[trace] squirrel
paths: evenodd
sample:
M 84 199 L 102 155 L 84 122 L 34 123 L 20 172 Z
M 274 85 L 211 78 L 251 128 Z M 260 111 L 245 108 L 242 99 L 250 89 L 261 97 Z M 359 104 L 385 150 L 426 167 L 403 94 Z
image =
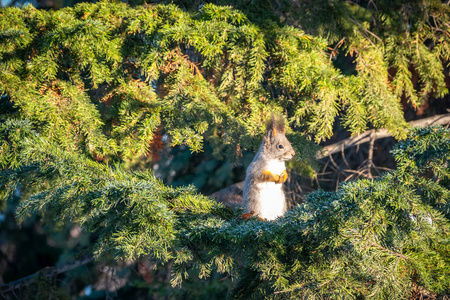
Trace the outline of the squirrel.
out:
M 282 184 L 286 181 L 288 177 L 285 165 L 285 161 L 290 160 L 296 154 L 285 135 L 285 120 L 281 117 L 274 117 L 273 114 L 267 125 L 265 135 L 258 151 L 253 160 L 247 169 L 243 194 L 244 215 L 251 216 L 256 216 L 262 219 L 273 220 L 285 213 L 287 209 L 285 195 Z

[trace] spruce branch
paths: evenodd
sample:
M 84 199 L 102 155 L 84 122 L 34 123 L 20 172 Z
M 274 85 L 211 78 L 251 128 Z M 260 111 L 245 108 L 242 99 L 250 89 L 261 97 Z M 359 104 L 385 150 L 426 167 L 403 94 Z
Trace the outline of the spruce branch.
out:
M 413 105 L 432 95 L 446 95 L 443 64 L 448 61 L 448 35 L 421 25 L 420 21 L 432 22 L 425 13 L 429 0 L 419 3 L 412 12 L 417 22 L 406 34 L 397 34 L 411 20 L 404 13 L 408 3 L 395 4 L 398 11 L 390 6 L 392 1 L 379 1 L 366 11 L 345 1 L 318 1 L 335 14 L 307 2 L 298 19 L 300 26 L 289 26 L 274 19 L 261 22 L 231 7 L 221 7 L 209 3 L 193 13 L 175 5 L 131 6 L 118 2 L 79 3 L 73 7 L 54 11 L 39 11 L 30 6 L 24 8 L 2 8 L 0 18 L 0 100 L 13 103 L 14 110 L 0 111 L 0 190 L 3 203 L 16 197 L 20 201 L 18 215 L 24 217 L 34 212 L 63 223 L 70 219 L 96 235 L 92 251 L 98 256 L 111 255 L 116 259 L 132 259 L 151 254 L 159 263 L 174 260 L 174 283 L 180 283 L 192 266 L 208 277 L 214 269 L 240 278 L 234 293 L 246 297 L 286 296 L 276 291 L 290 291 L 289 297 L 334 299 L 347 295 L 355 298 L 407 298 L 413 283 L 439 294 L 449 289 L 448 232 L 449 226 L 449 130 L 434 128 L 414 130 L 394 151 L 399 167 L 377 179 L 342 183 L 335 192 L 317 191 L 309 194 L 305 202 L 274 222 L 238 219 L 239 212 L 217 203 L 196 192 L 193 187 L 174 188 L 160 182 L 151 170 L 130 172 L 130 164 L 144 160 L 151 164 L 151 152 L 159 142 L 165 146 L 184 144 L 194 151 L 202 151 L 206 141 L 217 146 L 216 153 L 252 148 L 262 134 L 264 119 L 271 111 L 285 112 L 289 124 L 315 135 L 317 141 L 332 136 L 336 118 L 344 112 L 343 123 L 353 134 L 365 130 L 369 121 L 375 128 L 385 128 L 396 137 L 407 135 L 400 99 L 405 92 Z M 347 50 L 357 65 L 346 75 L 328 59 L 327 46 L 345 38 Z M 435 24 L 448 24 L 448 8 L 433 1 L 436 12 L 441 9 L 445 12 L 436 16 Z M 371 131 L 352 141 L 356 145 L 365 139 L 374 141 L 378 133 Z M 317 16 L 326 15 L 332 27 L 317 26 Z M 419 77 L 418 86 L 411 81 L 411 64 Z M 356 239 L 343 236 L 339 233 L 356 230 Z M 390 66 L 399 69 L 396 74 L 388 74 Z M 339 144 L 337 151 L 344 151 L 346 143 Z M 359 23 L 346 22 L 348 15 Z M 392 254 L 399 252 L 410 260 Z M 340 165 L 330 162 L 337 171 Z M 399 14 L 409 19 L 396 19 Z

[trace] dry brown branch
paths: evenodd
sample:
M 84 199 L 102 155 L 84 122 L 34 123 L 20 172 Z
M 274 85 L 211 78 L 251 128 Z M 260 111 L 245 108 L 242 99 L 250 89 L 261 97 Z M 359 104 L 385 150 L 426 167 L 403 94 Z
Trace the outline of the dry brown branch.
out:
M 346 139 L 340 141 L 331 145 L 326 146 L 316 153 L 316 159 L 321 159 L 326 157 L 332 154 L 342 151 L 342 146 L 344 149 L 366 143 L 371 140 L 371 134 L 373 134 L 374 141 L 375 140 L 392 136 L 386 129 L 372 129 L 368 130 L 357 136 L 353 136 Z M 409 123 L 411 127 L 424 127 L 432 125 L 445 125 L 450 124 L 450 112 L 449 114 L 439 115 L 410 122 Z
M 35 273 L 17 280 L 0 286 L 0 294 L 4 294 L 10 292 L 14 292 L 14 291 L 25 287 L 29 285 L 39 276 L 52 277 L 76 268 L 80 266 L 84 265 L 92 261 L 93 257 L 91 255 L 87 255 L 77 260 L 70 261 L 65 264 L 60 266 L 48 267 L 41 270 Z

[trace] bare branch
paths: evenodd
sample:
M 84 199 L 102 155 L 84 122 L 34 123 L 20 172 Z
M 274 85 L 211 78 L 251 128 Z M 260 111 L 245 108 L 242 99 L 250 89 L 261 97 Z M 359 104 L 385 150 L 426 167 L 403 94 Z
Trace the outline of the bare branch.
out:
M 0 286 L 0 294 L 4 294 L 27 286 L 31 284 L 39 275 L 43 275 L 46 277 L 52 277 L 57 275 L 63 273 L 81 266 L 93 261 L 92 255 L 86 255 L 81 258 L 77 260 L 67 262 L 66 264 L 59 266 L 47 267 L 35 273 L 17 280 Z
M 372 129 L 368 130 L 357 136 L 353 136 L 346 139 L 340 141 L 331 145 L 326 146 L 316 153 L 316 159 L 321 159 L 335 153 L 342 151 L 342 146 L 344 149 L 366 143 L 371 140 L 371 135 L 373 135 L 374 140 L 390 137 L 392 135 L 385 129 Z M 415 127 L 424 127 L 432 125 L 445 125 L 450 124 L 450 112 L 449 114 L 437 115 L 431 117 L 409 122 L 410 126 Z

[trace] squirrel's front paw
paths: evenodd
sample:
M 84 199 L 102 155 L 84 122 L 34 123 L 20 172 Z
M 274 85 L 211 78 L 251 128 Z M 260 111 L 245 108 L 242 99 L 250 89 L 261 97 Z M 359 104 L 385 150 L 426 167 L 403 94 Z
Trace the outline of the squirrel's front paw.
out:
M 249 211 L 251 212 L 243 214 L 237 219 L 246 220 L 247 220 L 254 216 L 255 212 L 253 211 Z M 257 215 L 257 219 L 258 219 L 262 221 L 266 221 L 266 220 L 258 216 Z
M 279 176 L 279 180 L 278 178 L 277 183 L 283 183 L 287 180 L 288 176 L 287 172 L 286 171 L 285 169 Z

